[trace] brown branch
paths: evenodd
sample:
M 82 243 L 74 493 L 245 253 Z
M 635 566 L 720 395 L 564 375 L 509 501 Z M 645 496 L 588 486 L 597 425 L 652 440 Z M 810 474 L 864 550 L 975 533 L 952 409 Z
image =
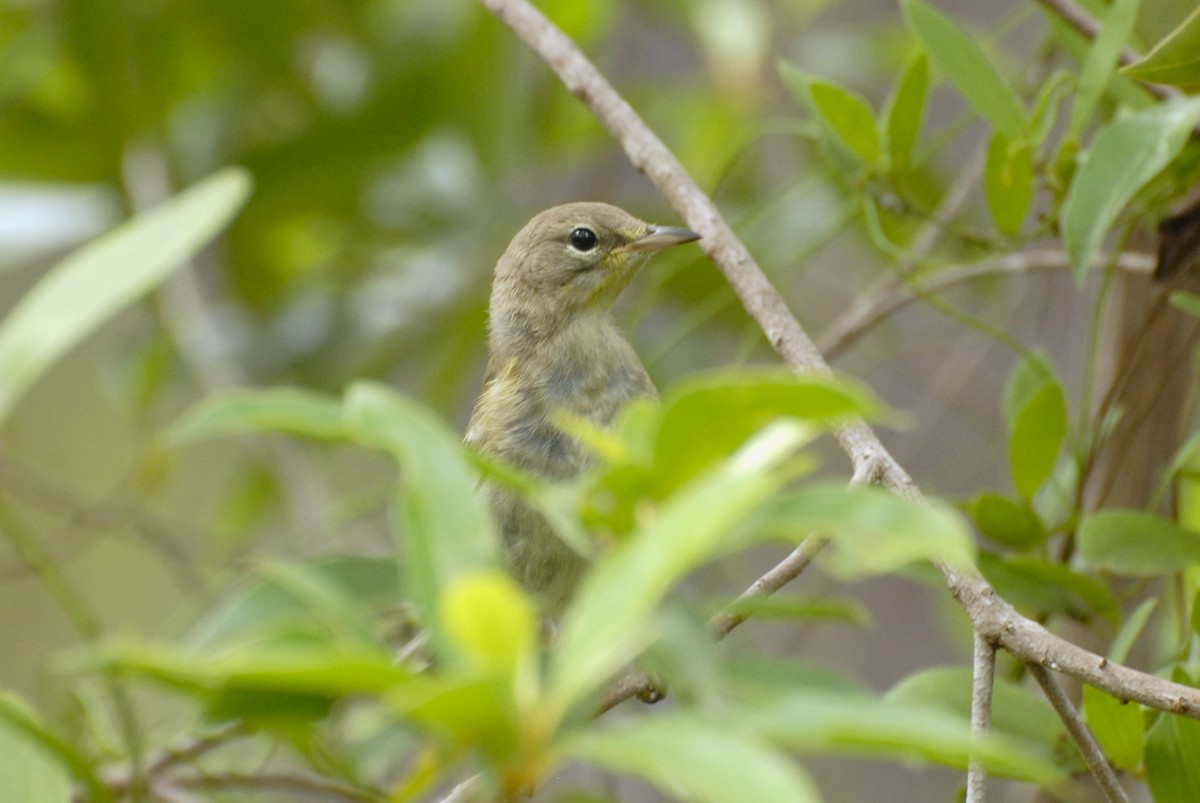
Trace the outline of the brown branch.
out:
M 768 339 L 787 364 L 799 371 L 828 375 L 831 370 L 756 262 L 727 224 L 715 206 L 661 140 L 648 127 L 568 37 L 525 0 L 479 0 L 543 60 L 608 130 L 625 151 L 632 164 L 649 178 L 688 225 L 702 236 L 704 250 L 723 272 L 751 316 L 758 322 Z M 1200 691 L 1113 663 L 1052 634 L 1036 622 L 1022 616 L 979 576 L 940 566 L 950 591 L 967 612 L 976 634 L 1021 659 L 1074 677 L 1122 699 L 1133 700 L 1153 708 L 1200 719 Z M 868 470 L 886 487 L 905 498 L 922 499 L 919 489 L 883 446 L 874 432 L 860 421 L 836 429 L 834 434 L 858 472 Z
M 971 725 L 973 738 L 977 739 L 986 735 L 990 728 L 995 665 L 995 648 L 993 644 L 976 634 L 974 639 Z M 987 791 L 987 771 L 983 762 L 973 752 L 969 764 L 965 803 L 986 803 Z
M 1064 724 L 1108 801 L 1112 803 L 1129 803 L 1129 799 L 1087 725 L 1083 721 L 1055 678 L 1043 667 L 1036 665 L 1029 665 L 1030 671 Z

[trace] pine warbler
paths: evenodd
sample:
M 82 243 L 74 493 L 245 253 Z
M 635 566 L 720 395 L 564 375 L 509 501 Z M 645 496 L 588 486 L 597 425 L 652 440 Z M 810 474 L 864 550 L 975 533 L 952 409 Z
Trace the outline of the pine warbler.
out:
M 477 450 L 542 477 L 557 480 L 572 478 L 594 461 L 593 455 L 551 422 L 556 409 L 607 427 L 624 404 L 638 396 L 656 396 L 656 390 L 633 349 L 619 331 L 610 313 L 611 304 L 652 252 L 700 238 L 691 230 L 646 224 L 610 204 L 576 203 L 555 207 L 536 216 L 515 236 L 496 266 L 489 312 L 489 361 L 483 388 L 470 420 L 466 441 Z M 512 572 L 539 599 L 549 614 L 558 612 L 569 598 L 587 563 L 555 534 L 548 522 L 516 494 L 489 481 L 485 485 Z

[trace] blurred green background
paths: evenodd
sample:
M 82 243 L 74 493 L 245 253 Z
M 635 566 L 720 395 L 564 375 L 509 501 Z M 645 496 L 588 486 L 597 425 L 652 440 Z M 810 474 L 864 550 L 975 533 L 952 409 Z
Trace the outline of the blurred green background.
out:
M 25 526 L 39 538 L 106 633 L 177 637 L 252 563 L 270 556 L 388 550 L 384 513 L 391 477 L 367 456 L 282 440 L 162 449 L 156 435 L 193 401 L 220 387 L 294 384 L 337 392 L 353 378 L 378 377 L 424 401 L 462 427 L 482 378 L 490 270 L 514 232 L 539 210 L 569 200 L 607 200 L 651 221 L 674 224 L 678 218 L 558 80 L 479 4 L 464 0 L 0 0 L 0 307 L 7 310 L 58 257 L 121 220 L 228 164 L 243 165 L 255 178 L 255 194 L 226 236 L 156 294 L 71 354 L 23 400 L 0 446 L 0 527 Z M 878 109 L 913 48 L 895 3 L 876 0 L 551 0 L 537 4 L 584 48 L 712 195 L 814 335 L 891 263 L 870 244 L 850 186 L 815 145 L 811 123 L 777 76 L 779 58 L 858 90 Z M 916 306 L 883 322 L 836 362 L 914 418 L 886 441 L 927 490 L 952 494 L 1005 483 L 999 396 L 1014 356 L 985 336 Z M 694 248 L 659 256 L 623 299 L 617 312 L 660 387 L 703 367 L 774 358 L 714 267 Z M 943 626 L 949 600 L 892 579 L 855 588 L 879 619 L 875 633 L 796 634 L 764 625 L 758 634 L 776 649 L 814 654 L 881 687 L 914 668 L 965 653 L 962 625 Z M 6 543 L 0 546 L 0 685 L 55 700 L 54 655 L 81 640 L 59 605 Z M 955 291 L 954 302 L 1055 355 L 1081 354 L 1090 313 L 1064 274 L 986 282 Z M 944 88 L 934 94 L 909 192 L 908 224 L 924 224 L 985 131 Z M 979 36 L 1001 64 L 1036 77 L 1055 63 L 1048 26 L 1034 4 L 987 4 L 959 1 L 936 4 Z M 1186 0 L 1145 0 L 1138 31 L 1152 42 L 1191 8 Z M 968 206 L 948 233 L 952 253 L 971 255 L 987 225 L 984 209 Z M 715 594 L 737 591 L 774 557 L 757 566 L 730 566 L 708 579 Z M 841 778 L 846 799 L 859 799 L 858 778 Z M 1068 377 L 1083 370 L 1064 356 L 1059 365 Z M 831 451 L 830 470 L 845 471 Z

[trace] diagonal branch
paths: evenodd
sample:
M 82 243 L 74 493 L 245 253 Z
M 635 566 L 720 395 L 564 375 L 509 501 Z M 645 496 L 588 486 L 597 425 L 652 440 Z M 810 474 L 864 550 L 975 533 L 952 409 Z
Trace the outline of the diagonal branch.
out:
M 650 179 L 690 228 L 701 234 L 704 250 L 723 272 L 747 310 L 789 367 L 826 376 L 832 371 L 745 246 L 733 232 L 713 203 L 670 151 L 571 40 L 525 0 L 479 0 L 550 67 L 621 145 L 633 165 Z M 950 591 L 966 611 L 977 634 L 1025 662 L 1062 672 L 1125 700 L 1133 700 L 1153 708 L 1200 719 L 1200 691 L 1113 663 L 1051 633 L 1019 613 L 979 576 L 939 566 Z M 869 470 L 883 486 L 908 499 L 921 500 L 920 490 L 865 423 L 852 422 L 835 430 L 836 437 L 858 472 Z

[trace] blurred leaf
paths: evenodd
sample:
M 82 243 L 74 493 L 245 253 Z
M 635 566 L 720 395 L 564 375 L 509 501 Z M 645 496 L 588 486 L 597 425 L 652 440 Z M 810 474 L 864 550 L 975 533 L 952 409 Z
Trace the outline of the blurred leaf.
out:
M 590 729 L 572 738 L 565 746 L 565 753 L 616 772 L 637 775 L 659 787 L 664 793 L 712 803 L 743 803 L 749 800 L 761 801 L 818 802 L 820 797 L 815 787 L 795 763 L 779 754 L 751 734 L 729 727 L 719 727 L 710 722 L 681 713 L 672 713 L 661 716 L 634 720 L 617 727 Z
M 1040 545 L 1046 539 L 1047 534 L 1041 520 L 1028 506 L 997 494 L 985 492 L 979 494 L 967 504 L 966 509 L 981 534 L 995 542 L 1018 549 L 1026 549 Z
M 1139 704 L 1119 700 L 1098 689 L 1085 684 L 1082 693 L 1082 708 L 1087 723 L 1108 760 L 1120 771 L 1135 773 L 1141 765 L 1143 752 L 1143 732 L 1146 725 Z
M 564 617 L 550 668 L 550 683 L 559 706 L 570 707 L 650 642 L 653 610 L 678 579 L 712 556 L 727 533 L 784 482 L 787 474 L 777 471 L 799 439 L 775 439 L 764 452 L 762 436 L 751 440 L 729 460 L 694 481 L 672 497 L 644 529 L 603 556 L 582 583 Z
M 465 657 L 473 670 L 484 674 L 497 673 L 510 677 L 515 675 L 523 664 L 531 662 L 537 645 L 538 623 L 535 605 L 508 574 L 496 569 L 459 576 L 444 590 L 439 609 L 439 616 L 448 637 Z
M 1105 584 L 1091 577 L 1078 573 L 1063 565 L 1040 558 L 1026 557 L 999 557 L 986 553 L 980 553 L 978 563 L 981 572 L 1002 597 L 1032 615 L 1057 614 L 1065 615 L 1081 621 L 1087 621 L 1098 615 L 1115 626 L 1118 621 L 1119 609 L 1117 602 Z
M 920 133 L 929 82 L 928 58 L 921 52 L 910 60 L 895 86 L 884 110 L 885 128 L 890 170 L 903 171 L 909 167 L 913 149 Z
M 18 303 L 0 324 L 0 421 L 5 420 L 22 394 L 60 357 L 108 319 L 146 293 L 181 266 L 227 225 L 250 194 L 250 176 L 241 169 L 229 168 L 214 175 L 86 245 L 56 265 Z
M 1034 353 L 1024 357 L 1014 370 L 1006 384 L 1003 408 L 1006 422 L 1011 430 L 1018 413 L 1026 406 L 1033 395 L 1049 382 L 1057 382 L 1054 370 L 1045 356 L 1039 353 Z
M 1012 479 L 1017 492 L 1027 499 L 1031 498 L 1050 476 L 1067 433 L 1067 415 L 1065 397 L 1061 386 L 1056 382 L 1047 382 L 1020 408 L 1012 422 L 1008 440 L 1010 468 Z
M 191 408 L 164 433 L 165 441 L 172 446 L 210 438 L 261 432 L 283 432 L 295 435 L 327 440 L 345 438 L 341 401 L 328 395 L 301 388 L 279 387 L 264 389 L 231 389 L 212 393 Z
M 497 543 L 487 506 L 477 491 L 477 481 L 459 437 L 429 410 L 379 384 L 358 382 L 347 391 L 345 403 L 345 427 L 351 438 L 362 444 L 389 452 L 403 469 L 403 482 L 397 506 L 405 559 L 406 583 L 423 616 L 423 622 L 440 638 L 434 615 L 441 588 L 461 573 L 496 565 Z
M 944 77 L 956 86 L 973 109 L 1010 140 L 1018 140 L 1025 126 L 1025 111 L 1013 89 L 998 72 L 973 38 L 964 33 L 952 20 L 922 0 L 904 0 L 903 7 L 907 23 L 921 42 L 932 63 Z
M 447 743 L 458 752 L 482 750 L 495 764 L 508 760 L 521 746 L 517 725 L 518 718 L 511 686 L 508 678 L 467 676 L 463 678 L 437 679 L 418 677 L 412 683 L 396 688 L 388 698 L 389 705 L 398 715 Z
M 813 107 L 827 128 L 842 146 L 866 163 L 872 165 L 877 164 L 882 154 L 881 144 L 873 110 L 861 96 L 830 82 L 824 81 L 810 81 L 808 87 Z
M 111 793 L 92 773 L 89 764 L 64 743 L 44 729 L 32 711 L 17 697 L 6 692 L 0 692 L 0 787 L 6 799 L 23 803 L 67 803 L 73 799 L 68 767 L 73 767 L 81 776 L 94 800 L 105 801 L 113 799 Z
M 1200 800 L 1200 763 L 1195 760 L 1200 754 L 1200 722 L 1181 716 L 1161 714 L 1147 735 L 1145 746 L 1145 774 L 1153 799 L 1158 803 L 1178 803 Z
M 1070 132 L 1075 138 L 1079 136 L 1113 76 L 1121 51 L 1128 44 L 1138 12 L 1140 0 L 1115 0 L 1105 13 L 1098 33 L 1089 50 L 1081 70 L 1077 91 L 1074 96 L 1071 112 Z
M 1123 117 L 1107 124 L 1100 130 L 1076 172 L 1062 212 L 1062 231 L 1078 282 L 1082 282 L 1089 264 L 1102 243 L 1106 233 L 1130 199 L 1173 160 L 1186 143 L 1193 128 L 1200 119 L 1200 98 L 1187 98 L 1168 102 Z
M 1200 295 L 1190 292 L 1182 290 L 1175 290 L 1170 293 L 1168 298 L 1171 305 L 1184 312 L 1195 317 L 1200 317 Z
M 1018 233 L 1026 216 L 1034 194 L 1033 152 L 1027 140 L 1010 141 L 1002 133 L 994 132 L 989 142 L 985 167 L 984 184 L 986 198 L 992 218 L 998 231 L 1010 236 Z
M 1155 46 L 1147 56 L 1138 62 L 1122 68 L 1121 72 L 1128 77 L 1148 82 L 1172 85 L 1190 93 L 1200 90 L 1200 9 L 1196 9 L 1173 31 Z
M 1085 518 L 1081 523 L 1077 535 L 1080 562 L 1087 567 L 1131 576 L 1157 576 L 1181 571 L 1200 561 L 1200 534 L 1148 513 L 1132 510 L 1103 510 Z
M 1064 744 L 1067 736 L 1060 720 L 1046 701 L 1031 691 L 1003 678 L 997 678 L 993 686 L 991 730 L 1037 752 L 1043 761 L 1061 762 L 1066 755 L 1077 761 L 1074 751 Z M 968 667 L 939 667 L 921 670 L 900 680 L 883 697 L 889 703 L 924 706 L 951 712 L 969 721 L 971 710 L 972 673 Z
M 856 601 L 821 597 L 798 597 L 778 594 L 765 597 L 749 597 L 736 600 L 728 607 L 729 612 L 759 619 L 778 619 L 808 621 L 826 621 L 852 624 L 862 627 L 869 627 L 873 621 L 868 609 Z
M 1113 641 L 1108 652 L 1108 658 L 1117 663 L 1124 663 L 1129 652 L 1159 601 L 1157 598 L 1151 598 L 1142 603 L 1125 621 Z
M 850 488 L 828 484 L 808 487 L 782 495 L 767 502 L 739 534 L 739 539 L 781 538 L 795 544 L 814 533 L 832 540 L 831 548 L 822 555 L 827 567 L 842 577 L 857 577 L 891 572 L 916 561 L 938 560 L 960 567 L 971 565 L 974 552 L 971 536 L 961 516 L 947 507 L 905 500 L 879 488 Z
M 953 714 L 942 707 L 898 702 L 886 699 L 865 701 L 856 697 L 816 692 L 789 693 L 754 710 L 739 715 L 739 721 L 779 743 L 804 752 L 846 752 L 884 757 L 907 762 L 915 759 L 965 769 L 974 748 L 990 771 L 998 775 L 1050 784 L 1062 778 L 1062 773 L 1045 757 L 1003 734 L 995 733 L 982 740 L 972 740 L 969 717 Z

